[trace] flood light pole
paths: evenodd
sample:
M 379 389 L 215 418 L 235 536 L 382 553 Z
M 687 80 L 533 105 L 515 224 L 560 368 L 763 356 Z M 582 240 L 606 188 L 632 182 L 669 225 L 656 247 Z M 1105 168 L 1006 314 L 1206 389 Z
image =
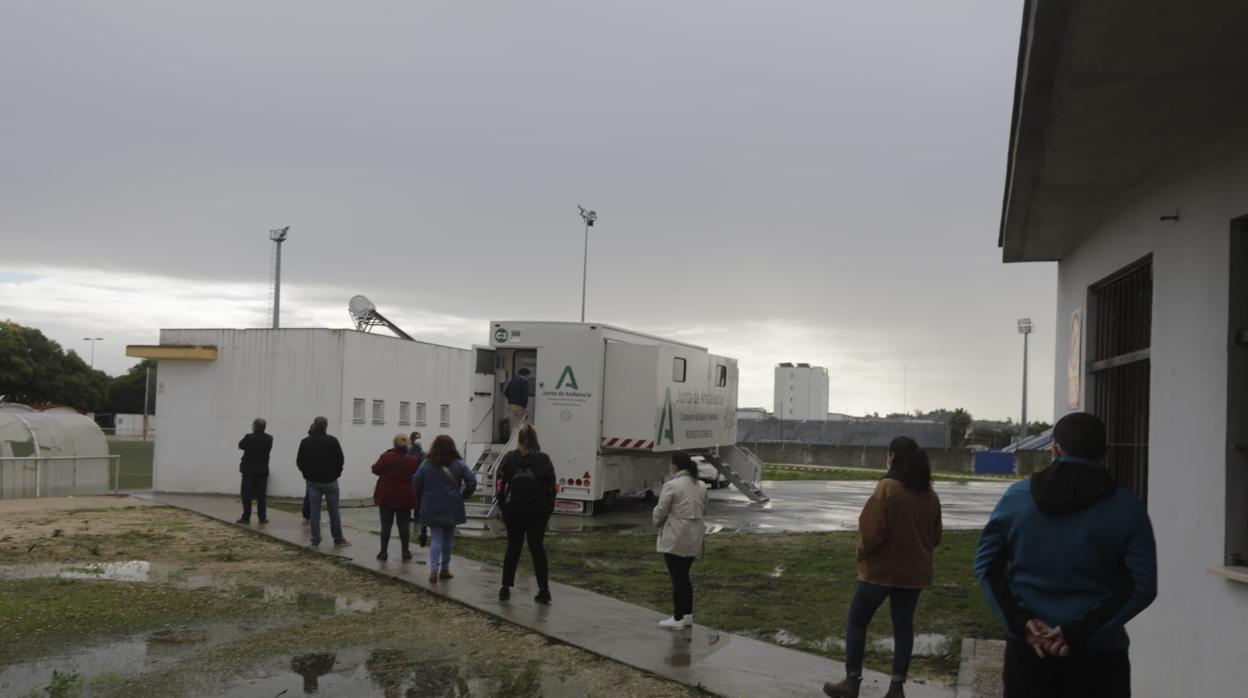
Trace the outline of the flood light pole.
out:
M 581 322 L 585 323 L 585 308 L 587 276 L 587 259 L 588 237 L 588 228 L 593 226 L 597 218 L 596 211 L 586 209 L 582 206 L 577 205 L 584 223 L 584 236 L 583 276 L 582 293 Z
M 280 324 L 280 295 L 281 273 L 281 255 L 282 243 L 286 241 L 290 225 L 280 229 L 270 229 L 269 234 L 270 240 L 274 242 L 275 248 L 275 254 L 273 302 L 272 329 L 278 329 Z
M 82 341 L 91 342 L 90 357 L 90 366 L 93 370 L 94 362 L 94 345 L 96 341 L 103 341 L 103 338 L 97 337 L 84 337 Z
M 1023 377 L 1021 421 L 1019 433 L 1019 440 L 1020 442 L 1027 437 L 1027 398 L 1028 340 L 1029 336 L 1032 331 L 1032 322 L 1030 318 L 1018 319 L 1018 332 L 1023 335 L 1024 339 L 1023 356 Z

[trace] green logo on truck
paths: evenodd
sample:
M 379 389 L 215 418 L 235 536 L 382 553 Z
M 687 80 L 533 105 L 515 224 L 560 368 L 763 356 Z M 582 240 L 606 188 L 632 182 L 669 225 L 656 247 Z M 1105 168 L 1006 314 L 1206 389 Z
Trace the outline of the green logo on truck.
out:
M 578 386 L 572 367 L 569 365 L 564 368 L 562 373 L 559 378 L 556 386 L 556 390 L 560 390 L 566 387 L 571 390 L 579 390 Z
M 497 343 L 506 343 L 510 337 L 509 331 L 505 328 L 501 327 L 495 330 L 494 337 Z
M 662 444 L 665 438 L 670 443 L 674 445 L 674 419 L 671 400 L 671 390 L 669 386 L 666 390 L 665 398 L 659 420 L 658 428 L 658 432 L 656 436 L 656 446 Z

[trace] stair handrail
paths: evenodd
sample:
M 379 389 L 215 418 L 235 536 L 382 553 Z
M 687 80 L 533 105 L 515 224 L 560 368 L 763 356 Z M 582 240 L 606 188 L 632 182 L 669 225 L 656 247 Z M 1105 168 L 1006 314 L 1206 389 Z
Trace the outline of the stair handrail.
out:
M 526 415 L 520 419 L 518 426 L 512 429 L 508 440 L 485 472 L 486 476 L 493 482 L 498 468 L 506 454 L 518 447 L 518 437 L 522 427 L 529 421 Z M 499 514 L 499 508 L 496 494 L 491 493 L 489 499 L 490 505 L 484 518 L 496 518 Z

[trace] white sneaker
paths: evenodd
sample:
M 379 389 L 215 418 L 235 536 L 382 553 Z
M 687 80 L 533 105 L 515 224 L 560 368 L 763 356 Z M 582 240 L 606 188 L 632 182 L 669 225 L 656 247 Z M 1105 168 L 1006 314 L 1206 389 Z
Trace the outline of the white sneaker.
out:
M 680 630 L 686 627 L 685 620 L 677 620 L 673 617 L 668 618 L 660 621 L 659 626 L 664 629 L 671 630 Z
M 694 623 L 693 617 L 690 613 L 689 615 L 685 615 L 682 619 L 683 627 L 687 628 L 692 627 Z

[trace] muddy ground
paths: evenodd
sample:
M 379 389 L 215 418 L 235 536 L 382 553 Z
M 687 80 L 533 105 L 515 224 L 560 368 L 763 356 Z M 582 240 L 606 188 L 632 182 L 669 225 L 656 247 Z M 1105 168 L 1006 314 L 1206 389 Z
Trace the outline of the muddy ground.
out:
M 697 692 L 501 622 L 393 580 L 187 512 L 111 497 L 0 503 L 0 695 L 13 696 L 329 696 L 692 696 Z

